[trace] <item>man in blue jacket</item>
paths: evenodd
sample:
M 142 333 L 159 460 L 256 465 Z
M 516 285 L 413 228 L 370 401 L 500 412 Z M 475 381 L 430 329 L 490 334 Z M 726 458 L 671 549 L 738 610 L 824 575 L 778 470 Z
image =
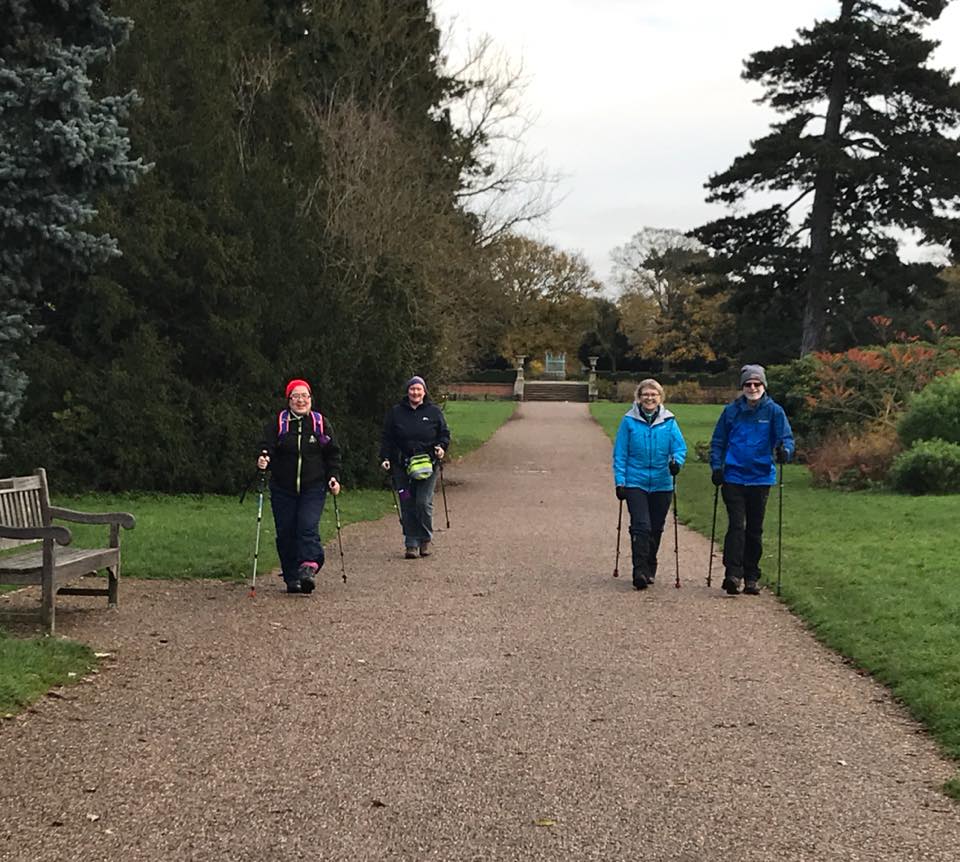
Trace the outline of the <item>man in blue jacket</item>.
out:
M 777 481 L 776 463 L 784 463 L 794 455 L 794 437 L 784 410 L 767 395 L 765 369 L 759 365 L 744 365 L 740 374 L 741 395 L 725 407 L 713 432 L 710 450 L 710 461 L 714 486 L 720 486 L 728 517 L 728 526 L 723 549 L 724 579 L 721 587 L 730 595 L 738 594 L 743 579 L 745 595 L 759 595 L 759 587 L 763 524 L 769 490 Z

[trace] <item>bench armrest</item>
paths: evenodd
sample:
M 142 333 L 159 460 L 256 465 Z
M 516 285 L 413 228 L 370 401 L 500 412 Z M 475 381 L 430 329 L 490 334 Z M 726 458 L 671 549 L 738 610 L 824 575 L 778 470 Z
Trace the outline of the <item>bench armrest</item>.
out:
M 89 524 L 117 524 L 126 529 L 132 529 L 135 525 L 135 518 L 132 514 L 123 512 L 109 513 L 88 513 L 57 507 L 51 506 L 49 510 L 51 517 L 76 523 Z
M 72 534 L 68 528 L 59 526 L 33 527 L 22 528 L 0 525 L 0 538 L 4 538 L 20 540 L 39 540 L 52 539 L 62 546 L 70 544 L 72 540 Z

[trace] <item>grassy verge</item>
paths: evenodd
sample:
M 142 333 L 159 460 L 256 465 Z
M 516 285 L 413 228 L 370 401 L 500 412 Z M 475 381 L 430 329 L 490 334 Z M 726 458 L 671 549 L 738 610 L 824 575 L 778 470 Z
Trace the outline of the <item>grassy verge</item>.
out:
M 960 759 L 960 614 L 960 581 L 956 577 L 956 561 L 960 556 L 960 496 L 910 497 L 884 492 L 851 493 L 812 488 L 807 470 L 797 464 L 784 467 L 782 599 L 820 639 L 886 684 L 917 718 L 925 724 L 950 756 Z M 678 519 L 709 537 L 714 495 L 708 464 L 695 462 L 692 451 L 697 440 L 708 440 L 721 407 L 706 405 L 672 405 L 691 451 L 691 459 L 678 478 Z M 773 489 L 768 506 L 765 555 L 762 564 L 767 585 L 775 584 L 777 573 L 778 489 Z M 603 402 L 592 405 L 592 414 L 612 439 L 626 405 Z M 717 522 L 718 542 L 726 529 L 725 511 L 720 500 Z M 960 777 L 949 783 L 946 791 L 960 799 Z
M 516 403 L 512 401 L 448 401 L 444 407 L 444 413 L 451 431 L 451 457 L 461 457 L 478 448 L 507 420 L 512 416 L 516 408 Z
M 85 511 L 130 511 L 137 517 L 137 527 L 131 531 L 122 531 L 123 577 L 248 579 L 252 572 L 258 502 L 257 491 L 251 491 L 240 506 L 237 496 L 87 495 L 56 498 L 55 504 Z M 96 662 L 90 650 L 61 639 L 17 639 L 5 636 L 0 628 L 0 716 L 29 704 L 53 685 L 64 683 L 82 675 Z M 458 402 L 447 404 L 446 414 L 453 434 L 452 455 L 460 456 L 482 445 L 515 410 L 513 402 Z M 393 509 L 393 496 L 388 489 L 347 489 L 338 497 L 342 525 L 379 518 Z M 279 567 L 275 546 L 275 533 L 269 503 L 265 494 L 261 531 L 258 571 L 261 575 Z M 97 547 L 107 540 L 106 527 L 70 524 L 74 547 Z M 334 504 L 329 499 L 320 527 L 330 555 L 338 552 L 328 543 L 335 538 Z
M 52 686 L 77 680 L 95 665 L 96 660 L 91 650 L 84 645 L 60 639 L 38 638 L 23 640 L 8 637 L 0 630 L 0 716 L 6 716 L 31 703 Z

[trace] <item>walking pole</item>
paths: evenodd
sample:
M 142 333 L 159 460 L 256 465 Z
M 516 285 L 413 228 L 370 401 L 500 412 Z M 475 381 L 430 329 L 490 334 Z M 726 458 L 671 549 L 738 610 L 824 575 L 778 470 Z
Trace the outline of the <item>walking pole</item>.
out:
M 392 474 L 387 476 L 391 488 L 395 509 L 397 513 L 399 522 L 402 530 L 403 526 L 399 495 Z
M 256 535 L 252 577 L 249 598 L 256 598 L 256 580 L 261 529 L 263 504 L 266 471 L 260 470 L 257 477 L 258 501 Z
M 619 509 L 617 529 L 616 555 L 615 562 L 615 566 L 613 572 L 613 578 L 619 578 L 619 572 L 618 568 L 620 551 L 620 543 L 622 519 L 623 501 L 622 498 L 619 502 Z
M 438 463 L 439 465 L 440 481 L 446 521 L 446 528 L 449 529 L 450 525 L 449 515 L 447 505 L 447 500 L 445 490 L 445 485 L 443 475 L 442 459 Z
M 342 580 L 345 585 L 347 581 L 347 577 L 345 572 L 344 555 L 342 543 L 341 528 L 341 520 L 338 502 L 338 495 L 333 496 L 336 526 L 341 563 Z
M 676 579 L 674 588 L 681 589 L 679 562 L 678 524 L 677 509 L 676 475 L 673 475 L 673 517 L 675 540 Z
M 783 498 L 783 464 L 781 461 L 778 465 L 779 478 L 778 479 L 779 493 L 778 531 L 777 578 L 776 594 L 779 598 L 781 594 L 782 545 Z
M 719 486 L 715 486 L 715 490 L 713 504 L 713 510 L 710 545 L 710 552 L 707 577 L 706 582 L 707 586 L 711 587 L 712 566 L 714 554 L 715 529 L 716 525 L 718 499 L 719 495 Z

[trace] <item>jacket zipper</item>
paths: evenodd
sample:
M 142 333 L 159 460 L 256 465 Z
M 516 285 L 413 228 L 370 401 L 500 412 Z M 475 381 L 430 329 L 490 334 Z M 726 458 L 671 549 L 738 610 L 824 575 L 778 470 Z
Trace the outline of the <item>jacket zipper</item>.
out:
M 302 439 L 303 421 L 301 416 L 298 420 L 299 426 L 297 436 L 297 460 L 296 483 L 296 493 L 300 495 L 302 458 Z

